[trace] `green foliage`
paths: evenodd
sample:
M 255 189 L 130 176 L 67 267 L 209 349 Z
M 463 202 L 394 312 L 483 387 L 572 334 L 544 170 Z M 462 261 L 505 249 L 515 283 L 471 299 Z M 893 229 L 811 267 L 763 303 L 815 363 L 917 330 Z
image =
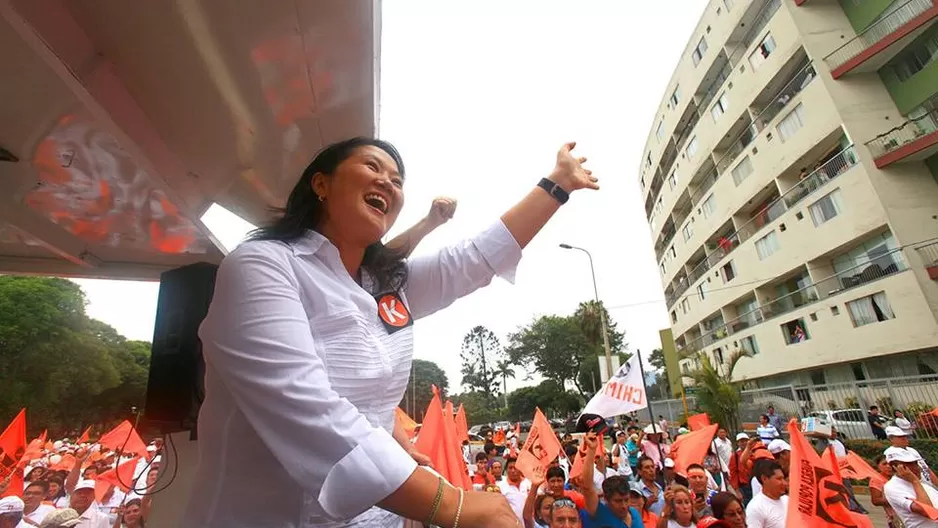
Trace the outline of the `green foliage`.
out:
M 884 450 L 890 446 L 889 442 L 885 441 L 864 439 L 849 439 L 843 442 L 847 448 L 855 452 L 866 460 L 872 465 L 876 457 L 883 454 Z M 915 448 L 929 464 L 933 465 L 938 463 L 938 440 L 930 439 L 912 439 L 910 442 L 911 447 Z
M 732 354 L 725 366 L 715 365 L 711 362 L 709 354 L 699 352 L 700 368 L 687 374 L 695 383 L 695 392 L 697 405 L 700 409 L 708 414 L 712 422 L 718 423 L 729 431 L 734 433 L 740 430 L 739 408 L 742 400 L 740 384 L 732 381 L 732 373 L 739 360 L 747 355 L 740 350 Z
M 653 350 L 649 357 L 649 362 L 657 373 L 656 384 L 660 383 L 664 388 L 665 392 L 661 394 L 667 395 L 670 385 L 670 379 L 667 370 L 665 357 L 662 349 L 658 348 Z
M 462 404 L 466 413 L 467 421 L 469 426 L 498 421 L 505 417 L 505 410 L 492 407 L 492 403 L 493 399 L 491 394 L 474 391 L 452 395 L 450 398 L 455 408 Z
M 583 405 L 581 398 L 574 392 L 565 390 L 556 382 L 552 380 L 546 380 L 534 387 L 521 387 L 508 395 L 508 417 L 512 420 L 529 420 L 533 418 L 536 408 L 540 408 L 547 416 L 566 415 L 578 411 Z
M 492 331 L 482 326 L 476 326 L 464 336 L 461 353 L 462 370 L 462 385 L 466 387 L 471 391 L 480 392 L 488 398 L 490 408 L 496 404 L 494 396 L 498 391 L 498 383 L 501 378 L 497 366 L 504 358 L 504 353 L 497 337 Z
M 65 279 L 52 278 L 0 276 L 0 410 L 0 422 L 11 419 L 20 408 L 27 407 L 30 429 L 48 428 L 52 433 L 77 430 L 90 423 L 102 423 L 128 417 L 132 407 L 143 409 L 150 352 L 150 343 L 127 340 L 109 326 L 88 317 L 85 312 L 86 298 L 78 285 Z
M 432 386 L 436 385 L 441 392 L 441 396 L 445 397 L 448 389 L 448 379 L 445 373 L 435 362 L 414 358 L 411 375 L 405 393 L 399 406 L 418 422 L 422 422 L 422 418 L 432 398 Z M 414 383 L 416 378 L 416 386 Z

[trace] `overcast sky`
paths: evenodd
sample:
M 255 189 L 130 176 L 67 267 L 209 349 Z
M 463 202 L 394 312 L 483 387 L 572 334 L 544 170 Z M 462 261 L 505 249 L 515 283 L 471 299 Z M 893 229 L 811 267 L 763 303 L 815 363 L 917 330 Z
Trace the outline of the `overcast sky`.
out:
M 448 374 L 452 392 L 459 391 L 461 338 L 475 325 L 487 326 L 501 338 L 540 315 L 573 313 L 578 303 L 593 297 L 589 263 L 584 253 L 559 249 L 560 242 L 587 248 L 593 255 L 600 296 L 620 329 L 625 331 L 630 350 L 641 349 L 643 358 L 660 345 L 658 330 L 669 325 L 637 179 L 643 146 L 662 94 L 706 2 L 702 0 L 623 1 L 481 0 L 464 1 L 414 0 L 384 0 L 383 5 L 380 135 L 400 148 L 407 167 L 406 204 L 394 231 L 401 231 L 425 214 L 433 197 L 446 194 L 460 201 L 455 218 L 425 240 L 416 253 L 425 253 L 480 231 L 530 190 L 552 167 L 556 150 L 564 141 L 578 141 L 577 152 L 589 157 L 588 165 L 600 179 L 601 191 L 578 191 L 526 250 L 513 287 L 497 278 L 493 285 L 416 324 L 416 357 L 437 362 Z M 79 280 L 89 297 L 89 315 L 108 323 L 130 339 L 152 340 L 158 284 Z M 224 211 L 213 211 L 205 220 L 226 244 L 235 244 L 247 227 L 225 217 Z M 520 368 L 517 380 L 509 381 L 509 389 L 525 384 Z

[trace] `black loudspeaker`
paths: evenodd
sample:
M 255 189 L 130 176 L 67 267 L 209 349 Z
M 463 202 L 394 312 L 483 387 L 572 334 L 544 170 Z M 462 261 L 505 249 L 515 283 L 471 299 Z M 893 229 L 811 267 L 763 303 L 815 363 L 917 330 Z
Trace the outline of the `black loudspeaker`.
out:
M 206 263 L 197 263 L 162 273 L 152 348 L 144 417 L 144 425 L 148 430 L 165 434 L 189 430 L 195 432 L 197 416 L 204 394 L 204 365 L 198 333 L 199 327 L 206 314 L 213 295 L 217 266 Z

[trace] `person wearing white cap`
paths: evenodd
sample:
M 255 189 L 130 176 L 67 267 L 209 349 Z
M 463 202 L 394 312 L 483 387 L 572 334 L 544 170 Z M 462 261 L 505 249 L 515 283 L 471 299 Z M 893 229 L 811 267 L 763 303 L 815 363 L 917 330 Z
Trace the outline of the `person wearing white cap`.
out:
M 0 499 L 0 528 L 20 528 L 23 526 L 29 526 L 22 522 L 24 507 L 24 503 L 19 497 L 13 496 L 8 496 Z
M 882 487 L 886 499 L 906 528 L 938 528 L 938 522 L 931 520 L 926 511 L 926 507 L 938 508 L 938 491 L 930 485 L 922 481 L 922 469 L 919 463 L 920 457 L 908 450 L 897 447 L 890 447 L 885 450 L 886 461 L 893 468 L 894 476 Z
M 95 504 L 95 481 L 86 479 L 78 482 L 69 497 L 69 507 L 79 513 L 80 522 L 76 524 L 76 528 L 111 528 L 108 516 L 100 512 Z
M 742 494 L 743 507 L 752 499 L 753 493 L 751 485 L 751 475 L 752 465 L 750 460 L 751 450 L 751 444 L 749 436 L 745 432 L 741 432 L 736 435 L 737 450 L 733 454 L 729 466 L 730 484 L 738 491 Z
M 78 525 L 81 521 L 79 514 L 73 508 L 64 508 L 48 514 L 40 524 L 40 528 L 72 528 Z
M 775 439 L 768 444 L 767 448 L 782 468 L 786 478 L 789 476 L 790 466 L 791 446 L 785 441 L 781 439 Z
M 885 427 L 885 432 L 892 447 L 909 451 L 918 458 L 918 462 L 922 469 L 921 476 L 923 481 L 934 486 L 938 483 L 938 478 L 932 470 L 927 462 L 916 449 L 910 446 L 909 436 L 907 432 L 900 428 L 893 426 Z

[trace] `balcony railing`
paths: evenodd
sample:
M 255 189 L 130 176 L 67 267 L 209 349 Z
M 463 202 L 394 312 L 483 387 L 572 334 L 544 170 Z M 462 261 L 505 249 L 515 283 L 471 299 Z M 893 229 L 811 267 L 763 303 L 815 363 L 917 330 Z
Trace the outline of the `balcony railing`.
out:
M 731 74 L 732 74 L 733 68 L 731 64 L 727 63 L 714 80 L 710 84 L 707 91 L 701 99 L 699 106 L 700 112 L 707 112 L 709 104 L 715 97 Z
M 924 244 L 920 245 L 915 248 L 924 262 L 926 270 L 931 280 L 938 280 L 938 240 Z
M 938 107 L 919 117 L 908 120 L 902 124 L 878 136 L 866 143 L 874 158 L 878 158 L 924 136 L 932 133 L 938 130 Z
M 684 350 L 698 351 L 714 342 L 762 322 L 791 312 L 798 308 L 817 301 L 821 298 L 818 292 L 826 292 L 825 298 L 842 293 L 850 289 L 899 273 L 907 268 L 901 256 L 902 248 L 897 248 L 870 261 L 847 269 L 787 294 L 774 299 L 751 311 L 744 313 L 694 340 L 686 342 Z M 722 336 L 714 340 L 713 336 Z
M 934 6 L 933 0 L 909 0 L 875 22 L 858 35 L 835 50 L 823 59 L 831 71 L 842 66 L 872 46 L 914 19 L 918 16 Z
M 717 248 L 688 273 L 687 284 L 676 286 L 673 295 L 665 298 L 668 308 L 697 280 L 741 244 L 750 238 L 764 227 L 779 217 L 786 211 L 800 202 L 830 181 L 846 171 L 857 163 L 857 157 L 852 144 L 818 167 L 810 174 L 763 209 L 729 236 L 721 237 L 717 243 Z

